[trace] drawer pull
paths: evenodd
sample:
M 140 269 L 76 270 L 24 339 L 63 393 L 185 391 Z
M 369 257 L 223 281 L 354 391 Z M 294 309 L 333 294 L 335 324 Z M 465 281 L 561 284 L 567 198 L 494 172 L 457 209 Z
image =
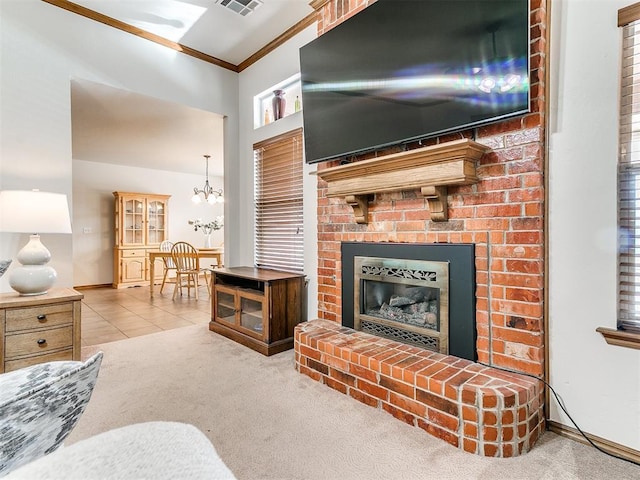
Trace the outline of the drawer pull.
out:
M 46 321 L 47 317 L 46 319 L 46 314 L 41 314 L 37 316 L 37 319 L 42 322 L 45 321 Z
M 47 342 L 46 339 L 41 339 L 43 338 L 39 339 L 38 338 L 37 343 L 38 345 L 42 346 L 46 345 Z

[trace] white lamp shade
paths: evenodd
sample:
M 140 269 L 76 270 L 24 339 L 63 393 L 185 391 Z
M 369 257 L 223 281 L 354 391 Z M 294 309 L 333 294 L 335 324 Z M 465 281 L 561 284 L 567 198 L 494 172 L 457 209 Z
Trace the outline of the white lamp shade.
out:
M 0 192 L 0 231 L 4 232 L 27 233 L 72 233 L 67 196 L 63 194 L 35 191 L 28 191 L 6 190 Z
M 6 190 L 0 192 L 0 232 L 31 233 L 29 242 L 18 254 L 17 258 L 22 265 L 11 272 L 9 278 L 9 283 L 11 287 L 22 295 L 43 295 L 53 285 L 56 279 L 56 273 L 54 269 L 46 265 L 51 257 L 50 253 L 40 240 L 39 233 L 62 233 L 67 234 L 72 232 L 68 204 L 66 195 L 62 194 L 36 191 L 14 191 Z

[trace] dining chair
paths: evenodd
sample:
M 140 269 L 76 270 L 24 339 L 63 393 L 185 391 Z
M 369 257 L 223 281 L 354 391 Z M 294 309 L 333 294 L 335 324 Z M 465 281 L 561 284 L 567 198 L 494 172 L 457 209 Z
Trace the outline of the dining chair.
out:
M 162 257 L 164 265 L 164 273 L 160 290 L 161 294 L 162 292 L 168 277 L 170 271 L 176 271 L 176 267 L 172 257 Z M 164 252 L 170 252 L 173 246 L 173 242 L 166 240 L 161 243 L 159 249 Z
M 205 281 L 210 295 L 210 287 L 208 277 L 208 269 L 200 269 L 198 253 L 195 247 L 187 242 L 176 242 L 171 249 L 172 259 L 176 267 L 176 284 L 174 290 L 173 297 L 174 301 L 179 291 L 182 296 L 182 289 L 186 286 L 188 296 L 190 296 L 191 288 L 194 288 L 195 294 L 195 299 L 198 300 L 199 275 L 204 274 Z

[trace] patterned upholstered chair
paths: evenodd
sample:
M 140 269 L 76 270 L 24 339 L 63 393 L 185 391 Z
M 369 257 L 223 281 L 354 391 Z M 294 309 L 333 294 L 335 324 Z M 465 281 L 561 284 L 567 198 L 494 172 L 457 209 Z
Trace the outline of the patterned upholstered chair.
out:
M 20 466 L 28 463 L 57 449 L 77 423 L 89 400 L 96 382 L 103 355 L 100 351 L 85 362 L 75 361 L 62 361 L 42 363 L 0 375 L 0 478 Z

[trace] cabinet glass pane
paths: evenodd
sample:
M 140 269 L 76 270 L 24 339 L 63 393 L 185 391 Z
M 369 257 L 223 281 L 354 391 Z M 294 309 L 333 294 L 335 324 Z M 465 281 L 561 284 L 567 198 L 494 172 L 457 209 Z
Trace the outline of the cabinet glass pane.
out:
M 224 320 L 230 323 L 235 323 L 235 315 L 234 296 L 224 292 L 216 291 L 216 318 Z
M 242 297 L 241 300 L 241 317 L 240 322 L 242 326 L 256 332 L 262 332 L 263 328 L 262 321 L 262 302 Z
M 153 244 L 160 244 L 165 238 L 165 211 L 164 202 L 158 201 L 150 201 L 148 204 L 148 243 Z
M 125 205 L 124 220 L 124 242 L 128 244 L 143 244 L 143 231 L 144 219 L 143 202 L 136 200 L 128 200 L 123 204 Z

